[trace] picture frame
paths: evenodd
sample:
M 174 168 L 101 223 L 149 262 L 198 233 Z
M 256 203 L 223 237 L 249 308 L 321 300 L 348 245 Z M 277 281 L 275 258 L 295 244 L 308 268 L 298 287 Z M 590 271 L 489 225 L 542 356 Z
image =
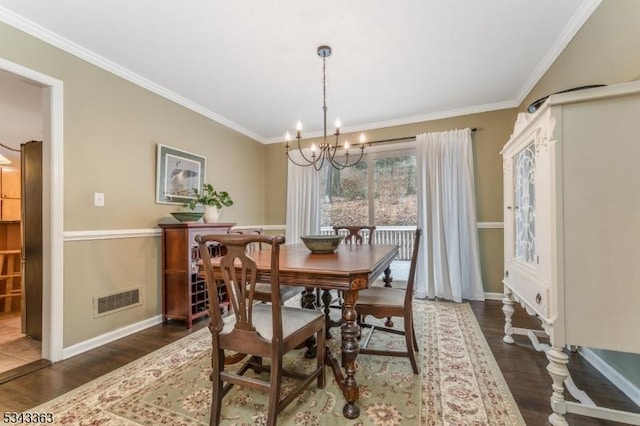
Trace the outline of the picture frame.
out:
M 206 166 L 206 157 L 193 153 L 161 144 L 157 144 L 157 151 L 156 194 L 156 203 L 165 204 L 183 204 L 196 198 L 193 194 L 192 188 L 198 189 L 198 192 L 202 192 L 205 180 Z

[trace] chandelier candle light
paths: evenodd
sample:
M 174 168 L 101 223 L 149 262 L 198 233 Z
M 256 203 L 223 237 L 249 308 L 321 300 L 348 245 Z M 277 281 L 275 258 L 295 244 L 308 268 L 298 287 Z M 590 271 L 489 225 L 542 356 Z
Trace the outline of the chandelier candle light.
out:
M 311 159 L 303 151 L 300 144 L 302 137 L 302 125 L 299 120 L 296 127 L 297 150 L 302 160 L 298 161 L 294 160 L 290 154 L 290 150 L 296 149 L 290 145 L 291 137 L 288 131 L 285 136 L 286 143 L 285 147 L 287 156 L 292 163 L 302 167 L 313 166 L 316 171 L 320 170 L 326 160 L 332 167 L 339 170 L 356 165 L 360 162 L 363 157 L 366 141 L 364 134 L 360 133 L 359 147 L 355 149 L 360 151 L 356 158 L 350 155 L 349 150 L 350 146 L 347 139 L 341 147 L 339 143 L 341 122 L 337 118 L 335 122 L 335 141 L 333 144 L 328 141 L 327 136 L 327 116 L 326 93 L 326 58 L 331 55 L 332 51 L 329 46 L 324 45 L 317 48 L 317 54 L 323 59 L 323 66 L 322 70 L 324 127 L 323 140 L 319 147 L 314 144 L 311 145 Z

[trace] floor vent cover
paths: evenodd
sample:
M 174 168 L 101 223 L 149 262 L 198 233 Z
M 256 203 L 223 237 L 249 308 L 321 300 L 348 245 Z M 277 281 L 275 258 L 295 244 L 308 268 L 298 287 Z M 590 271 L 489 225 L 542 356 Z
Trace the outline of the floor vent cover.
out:
M 122 290 L 94 297 L 93 308 L 94 306 L 94 318 L 110 314 L 141 305 L 141 287 L 131 288 L 133 289 Z

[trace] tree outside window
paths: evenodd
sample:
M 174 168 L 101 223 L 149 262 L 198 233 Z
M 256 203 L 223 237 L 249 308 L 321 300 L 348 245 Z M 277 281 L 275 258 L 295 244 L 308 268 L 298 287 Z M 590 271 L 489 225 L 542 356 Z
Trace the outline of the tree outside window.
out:
M 322 171 L 321 188 L 321 226 L 346 225 L 407 226 L 417 226 L 416 161 L 414 151 L 405 151 L 400 153 L 379 153 L 367 154 L 366 159 L 355 166 L 341 170 L 328 167 Z

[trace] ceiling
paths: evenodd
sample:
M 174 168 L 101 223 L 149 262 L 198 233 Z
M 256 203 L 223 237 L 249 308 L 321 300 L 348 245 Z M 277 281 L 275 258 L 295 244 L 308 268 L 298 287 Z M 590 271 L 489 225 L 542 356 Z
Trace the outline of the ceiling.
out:
M 387 0 L 315 1 L 285 0 L 189 0 L 114 0 L 97 2 L 82 0 L 0 0 L 1 20 L 266 144 L 281 141 L 286 130 L 293 132 L 297 119 L 304 123 L 303 137 L 322 134 L 322 59 L 315 54 L 318 45 L 329 44 L 334 52 L 327 60 L 327 100 L 329 128 L 338 116 L 344 125 L 343 132 L 382 127 L 518 106 L 597 6 L 600 0 L 444 0 L 407 0 L 393 3 Z

